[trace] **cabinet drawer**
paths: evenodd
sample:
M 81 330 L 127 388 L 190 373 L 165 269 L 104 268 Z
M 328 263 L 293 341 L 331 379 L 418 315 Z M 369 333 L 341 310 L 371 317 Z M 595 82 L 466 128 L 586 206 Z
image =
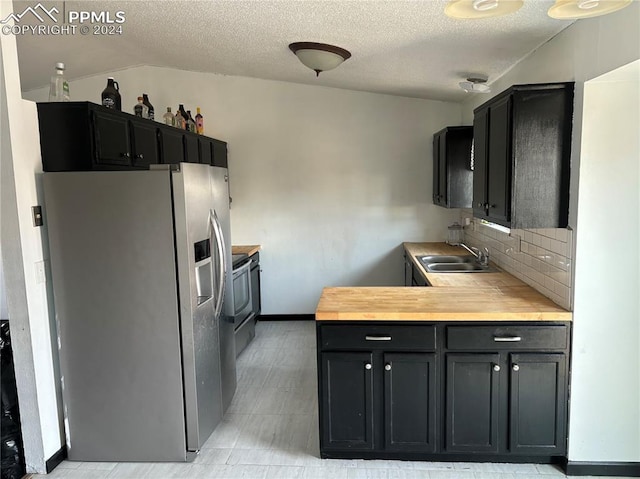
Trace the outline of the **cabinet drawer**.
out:
M 367 350 L 404 351 L 408 350 L 415 351 L 435 351 L 436 339 L 435 327 L 423 325 L 416 326 L 412 325 L 361 325 L 322 325 L 320 329 L 320 346 L 322 350 Z
M 568 346 L 568 335 L 569 331 L 567 325 L 519 326 L 498 325 L 494 326 L 447 326 L 447 348 L 455 350 L 522 350 L 526 349 L 547 350 L 565 350 Z

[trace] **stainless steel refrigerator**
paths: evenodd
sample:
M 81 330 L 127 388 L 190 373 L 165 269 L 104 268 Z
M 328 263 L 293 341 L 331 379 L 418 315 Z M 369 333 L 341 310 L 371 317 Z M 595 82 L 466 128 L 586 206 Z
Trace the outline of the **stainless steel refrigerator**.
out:
M 228 181 L 226 168 L 184 163 L 142 171 L 62 172 L 44 174 L 45 212 L 48 229 L 69 460 L 87 461 L 183 461 L 192 459 L 218 424 L 236 389 Z

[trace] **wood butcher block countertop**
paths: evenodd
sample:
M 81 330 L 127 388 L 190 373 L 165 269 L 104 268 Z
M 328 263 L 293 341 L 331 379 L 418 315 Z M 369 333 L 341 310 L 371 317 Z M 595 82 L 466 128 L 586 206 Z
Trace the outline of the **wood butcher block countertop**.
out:
M 261 245 L 233 245 L 232 248 L 232 254 L 246 254 L 249 256 L 253 255 L 261 249 Z
M 347 320 L 459 321 L 570 321 L 573 315 L 513 276 L 497 268 L 497 273 L 427 273 L 418 262 L 414 262 L 433 287 L 328 287 L 323 290 L 316 312 L 316 321 Z M 450 246 L 443 243 L 404 243 L 405 249 L 410 256 L 432 254 L 445 254 L 464 255 L 469 254 L 463 248 Z

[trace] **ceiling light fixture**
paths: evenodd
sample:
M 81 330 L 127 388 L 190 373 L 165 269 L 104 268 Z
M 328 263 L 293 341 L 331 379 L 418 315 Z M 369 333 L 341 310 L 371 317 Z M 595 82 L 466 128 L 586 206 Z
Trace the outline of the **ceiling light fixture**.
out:
M 303 64 L 309 68 L 315 71 L 317 76 L 324 71 L 331 70 L 335 68 L 351 57 L 351 52 L 336 46 L 326 44 L 310 42 L 296 42 L 289 45 L 290 50 L 294 53 Z
M 445 8 L 445 14 L 450 17 L 460 19 L 477 19 L 500 16 L 512 13 L 520 9 L 524 3 L 523 0 L 451 0 Z
M 460 87 L 467 92 L 472 93 L 490 93 L 491 91 L 490 87 L 485 84 L 487 80 L 487 77 L 474 76 L 466 79 L 468 80 L 458 83 Z
M 555 4 L 548 10 L 548 15 L 554 19 L 568 20 L 588 18 L 594 17 L 611 13 L 621 9 L 631 4 L 633 0 L 556 0 Z

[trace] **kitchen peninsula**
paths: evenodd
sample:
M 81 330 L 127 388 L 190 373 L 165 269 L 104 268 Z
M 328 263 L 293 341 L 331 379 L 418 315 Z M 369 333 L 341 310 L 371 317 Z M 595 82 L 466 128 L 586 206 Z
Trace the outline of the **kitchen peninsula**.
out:
M 561 308 L 526 284 L 501 270 L 494 273 L 429 273 L 414 259 L 416 255 L 436 254 L 465 255 L 467 251 L 440 243 L 404 243 L 405 252 L 431 287 L 324 288 L 316 312 L 321 456 L 336 458 L 372 458 L 456 461 L 535 462 L 544 463 L 561 462 L 566 454 L 566 434 L 571 313 Z

